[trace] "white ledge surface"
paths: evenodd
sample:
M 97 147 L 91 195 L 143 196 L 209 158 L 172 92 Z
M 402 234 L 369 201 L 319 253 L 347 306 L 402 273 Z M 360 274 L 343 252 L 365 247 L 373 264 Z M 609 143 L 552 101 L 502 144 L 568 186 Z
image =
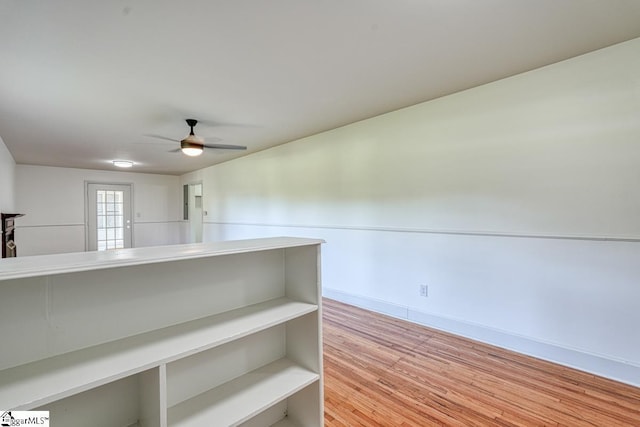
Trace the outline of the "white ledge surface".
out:
M 0 259 L 0 280 L 5 280 L 93 270 L 180 260 L 201 258 L 284 248 L 322 244 L 325 240 L 290 237 L 276 237 L 269 238 L 189 244 L 110 250 L 21 257 Z

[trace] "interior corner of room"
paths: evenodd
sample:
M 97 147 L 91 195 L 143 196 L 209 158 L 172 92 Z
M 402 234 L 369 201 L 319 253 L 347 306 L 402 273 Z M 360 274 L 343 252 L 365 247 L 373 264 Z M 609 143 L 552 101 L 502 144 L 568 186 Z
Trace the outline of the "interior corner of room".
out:
M 634 39 L 547 66 L 323 132 L 180 175 L 81 169 L 16 163 L 0 138 L 0 211 L 26 214 L 14 220 L 18 257 L 86 250 L 86 182 L 129 183 L 132 189 L 132 239 L 136 247 L 280 236 L 311 237 L 327 241 L 322 248 L 322 283 L 325 296 L 591 372 L 640 387 L 640 342 L 637 338 L 640 261 L 640 39 Z

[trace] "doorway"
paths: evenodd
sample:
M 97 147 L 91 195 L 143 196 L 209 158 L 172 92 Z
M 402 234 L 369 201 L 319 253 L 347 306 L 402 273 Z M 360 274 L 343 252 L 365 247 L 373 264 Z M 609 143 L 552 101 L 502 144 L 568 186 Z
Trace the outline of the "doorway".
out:
M 131 201 L 131 185 L 127 184 L 86 183 L 86 203 L 87 223 L 87 251 L 102 251 L 112 249 L 128 248 L 132 247 Z
M 201 243 L 203 240 L 203 192 L 202 183 L 184 185 L 183 191 L 185 208 L 184 213 L 184 219 L 189 220 L 189 243 Z

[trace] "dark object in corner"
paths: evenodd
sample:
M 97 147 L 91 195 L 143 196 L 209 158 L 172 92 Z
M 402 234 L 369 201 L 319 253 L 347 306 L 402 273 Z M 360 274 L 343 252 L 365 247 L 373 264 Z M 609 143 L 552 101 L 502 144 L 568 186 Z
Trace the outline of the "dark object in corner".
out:
M 24 214 L 18 214 L 2 213 L 0 215 L 1 219 L 2 233 L 2 258 L 15 257 L 17 256 L 17 253 L 15 241 L 15 231 L 14 218 L 24 216 Z

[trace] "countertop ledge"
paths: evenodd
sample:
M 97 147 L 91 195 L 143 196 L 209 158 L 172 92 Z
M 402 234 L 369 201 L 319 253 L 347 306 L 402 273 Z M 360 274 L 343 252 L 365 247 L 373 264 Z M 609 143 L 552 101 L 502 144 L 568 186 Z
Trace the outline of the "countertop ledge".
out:
M 0 259 L 0 280 L 8 280 L 29 277 L 44 276 L 50 274 L 58 274 L 155 263 L 227 255 L 241 253 L 314 245 L 325 243 L 323 239 L 316 239 L 292 237 L 274 237 L 268 238 L 223 241 L 216 242 L 172 245 L 85 252 L 81 252 L 21 257 Z

